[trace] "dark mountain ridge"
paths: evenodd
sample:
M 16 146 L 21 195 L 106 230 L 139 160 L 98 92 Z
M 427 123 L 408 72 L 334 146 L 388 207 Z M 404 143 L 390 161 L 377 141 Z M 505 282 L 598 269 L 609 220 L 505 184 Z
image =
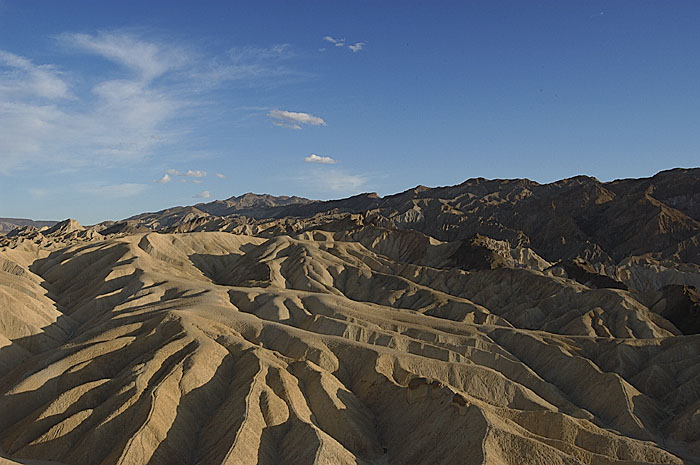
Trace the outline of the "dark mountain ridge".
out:
M 138 215 L 125 220 L 133 227 L 162 231 L 232 230 L 247 225 L 259 225 L 280 219 L 274 230 L 294 231 L 305 229 L 304 223 L 329 223 L 339 215 L 362 215 L 362 222 L 393 229 L 411 229 L 442 241 L 453 242 L 477 235 L 508 242 L 511 247 L 529 247 L 549 261 L 583 259 L 592 263 L 616 264 L 632 256 L 651 254 L 700 264 L 700 168 L 686 169 L 678 168 L 658 173 L 650 178 L 626 179 L 604 182 L 590 176 L 577 176 L 546 184 L 542 184 L 526 179 L 496 179 L 473 178 L 457 185 L 431 188 L 420 186 L 395 194 L 381 197 L 375 193 L 365 193 L 338 200 L 318 201 L 295 197 L 248 194 L 223 200 Z

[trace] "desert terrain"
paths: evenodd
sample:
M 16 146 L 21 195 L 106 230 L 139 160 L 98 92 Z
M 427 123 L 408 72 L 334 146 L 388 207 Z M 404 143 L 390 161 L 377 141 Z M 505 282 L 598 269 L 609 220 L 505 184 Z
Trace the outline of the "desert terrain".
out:
M 5 221 L 0 237 L 0 458 L 2 464 L 200 465 L 217 464 L 592 464 L 700 464 L 700 175 L 698 168 L 667 170 L 649 178 L 601 182 L 585 175 L 544 185 L 524 179 L 502 180 L 470 179 L 456 186 L 413 189 L 384 198 L 372 193 L 331 201 L 249 194 L 220 201 L 180 207 L 86 227 L 71 219 L 54 224 Z

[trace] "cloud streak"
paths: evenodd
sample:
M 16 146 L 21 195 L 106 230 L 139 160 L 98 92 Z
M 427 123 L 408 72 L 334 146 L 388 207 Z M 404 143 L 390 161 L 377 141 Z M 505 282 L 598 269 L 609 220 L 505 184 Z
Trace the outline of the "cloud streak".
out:
M 193 170 L 189 169 L 189 170 L 183 172 L 175 169 L 168 169 L 165 174 L 176 176 L 199 178 L 206 177 L 208 172 L 201 170 Z
M 53 164 L 69 169 L 90 165 L 109 166 L 129 160 L 146 158 L 159 148 L 171 143 L 176 134 L 184 132 L 174 124 L 174 120 L 192 106 L 178 86 L 156 82 L 156 78 L 162 77 L 183 65 L 186 57 L 178 48 L 147 41 L 122 32 L 91 34 L 62 34 L 55 39 L 68 51 L 82 55 L 94 55 L 116 64 L 118 68 L 128 72 L 117 79 L 111 79 L 99 74 L 82 76 L 88 84 L 87 90 L 81 88 L 74 93 L 70 83 L 56 65 L 35 65 L 27 58 L 3 51 L 0 55 L 0 147 L 1 173 L 7 173 L 16 168 L 38 163 Z
M 337 47 L 343 47 L 345 44 L 345 39 L 336 39 L 331 36 L 324 36 L 323 39 L 324 40 L 333 44 Z
M 346 46 L 346 39 L 338 39 L 328 35 L 323 37 L 323 40 L 332 44 L 337 47 L 342 48 Z M 365 46 L 367 42 L 354 42 L 356 43 L 347 45 L 347 49 L 354 53 L 361 51 Z M 318 50 L 321 51 L 326 51 L 325 47 Z
M 336 164 L 337 162 L 336 160 L 330 157 L 326 156 L 320 156 L 316 154 L 312 154 L 304 158 L 304 162 L 306 163 L 329 164 Z
M 362 42 L 358 42 L 356 43 L 348 46 L 348 48 L 354 53 L 356 53 L 363 49 L 366 44 L 367 43 Z
M 172 180 L 171 176 L 167 173 L 162 176 L 162 177 L 158 179 L 153 181 L 155 183 L 163 184 L 171 182 Z
M 28 59 L 0 49 L 0 96 L 3 100 L 20 96 L 36 97 L 50 100 L 72 98 L 67 82 L 63 79 L 60 72 L 53 65 L 35 65 Z
M 181 48 L 164 46 L 151 42 L 145 41 L 126 33 L 101 32 L 94 35 L 75 33 L 65 33 L 58 36 L 59 42 L 71 48 L 94 54 L 123 66 L 133 71 L 143 80 L 148 82 L 160 76 L 173 69 L 179 68 L 190 60 L 187 52 Z
M 148 160 L 157 156 L 169 156 L 175 147 L 180 153 L 188 151 L 185 141 L 199 128 L 191 120 L 212 114 L 212 108 L 221 104 L 211 95 L 224 86 L 252 86 L 302 77 L 284 63 L 294 56 L 286 43 L 266 48 L 247 47 L 233 48 L 223 55 L 213 56 L 185 45 L 150 38 L 132 31 L 115 30 L 92 33 L 64 33 L 54 37 L 60 52 L 78 57 L 85 68 L 64 69 L 54 63 L 38 63 L 9 51 L 0 50 L 0 175 L 41 165 L 73 170 L 90 166 L 108 168 Z M 280 116 L 275 123 L 289 127 L 318 124 L 318 120 L 295 122 L 295 115 Z
M 292 129 L 301 130 L 303 125 L 320 126 L 327 126 L 327 123 L 320 117 L 307 113 L 289 111 L 277 109 L 273 109 L 268 112 L 268 117 L 272 119 L 273 124 L 278 126 Z
M 211 87 L 219 86 L 229 82 L 244 83 L 249 86 L 270 85 L 308 78 L 307 74 L 299 72 L 291 68 L 287 63 L 295 56 L 289 44 L 279 44 L 269 47 L 234 47 L 228 51 L 225 58 L 217 58 L 203 64 L 196 70 L 192 71 L 191 76 Z
M 176 177 L 180 177 L 182 182 L 188 182 L 197 184 L 201 184 L 202 182 L 201 178 L 207 177 L 207 172 L 202 170 L 194 170 L 190 169 L 186 171 L 182 171 L 174 169 L 167 169 L 163 176 L 159 179 L 152 181 L 155 183 L 164 184 L 169 183 L 173 180 L 173 176 Z

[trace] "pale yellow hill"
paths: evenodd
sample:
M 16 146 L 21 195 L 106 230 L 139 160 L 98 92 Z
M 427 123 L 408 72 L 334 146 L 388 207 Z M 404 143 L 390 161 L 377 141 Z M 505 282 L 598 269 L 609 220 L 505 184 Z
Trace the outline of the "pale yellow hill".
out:
M 447 264 L 455 245 L 417 236 L 389 236 L 380 232 L 355 236 L 318 231 L 267 238 L 212 232 L 181 234 L 142 234 L 75 244 L 66 248 L 24 245 L 0 251 L 0 443 L 6 463 L 127 464 L 563 464 L 679 464 L 700 462 L 700 336 L 682 336 L 671 323 L 651 311 L 630 290 L 590 288 L 575 281 L 538 271 L 548 265 L 532 251 L 504 249 L 502 255 L 534 265 L 467 271 Z M 414 257 L 415 241 L 423 243 L 423 251 Z

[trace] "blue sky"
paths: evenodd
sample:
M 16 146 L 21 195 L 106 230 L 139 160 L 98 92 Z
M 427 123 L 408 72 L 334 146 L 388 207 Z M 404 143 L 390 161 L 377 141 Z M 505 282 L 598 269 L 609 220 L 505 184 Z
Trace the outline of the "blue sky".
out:
M 648 176 L 666 168 L 700 166 L 700 1 L 593 1 L 331 2 L 24 1 L 0 0 L 0 217 L 75 218 L 86 224 L 174 206 L 221 199 L 248 192 L 326 199 L 373 191 L 385 196 L 421 184 L 432 186 L 455 184 L 472 177 L 503 178 L 526 177 L 543 183 L 584 173 L 603 180 Z

